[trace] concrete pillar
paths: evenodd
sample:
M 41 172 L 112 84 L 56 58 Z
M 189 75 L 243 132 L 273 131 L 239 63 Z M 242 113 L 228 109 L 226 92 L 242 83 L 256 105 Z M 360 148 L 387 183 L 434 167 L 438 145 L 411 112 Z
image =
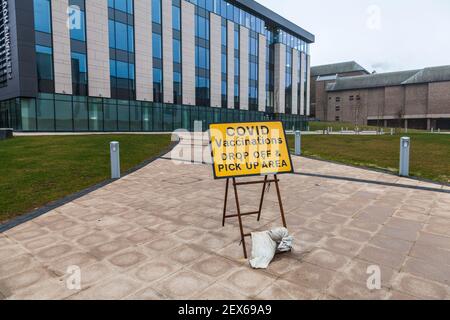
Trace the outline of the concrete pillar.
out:
M 306 61 L 306 54 L 303 52 L 301 52 L 300 59 L 301 72 L 300 73 L 300 84 L 301 88 L 300 89 L 300 115 L 305 115 L 306 108 L 305 107 L 305 85 L 304 87 L 306 73 L 305 72 L 307 66 Z
M 110 73 L 109 38 L 108 25 L 108 5 L 107 1 L 101 0 L 90 0 L 86 2 L 86 15 L 87 37 L 88 67 L 89 96 L 111 98 Z
M 240 87 L 240 110 L 249 110 L 249 29 L 248 29 L 240 25 Z
M 306 107 L 305 105 L 306 111 L 306 116 L 310 116 L 311 112 L 310 107 L 311 109 L 310 100 L 310 96 L 311 80 L 310 82 L 311 74 L 311 67 L 310 62 L 311 58 L 308 54 L 307 56 L 306 71 L 307 69 L 306 78 L 307 83 L 306 90 L 306 103 L 305 101 Z
M 267 40 L 265 36 L 259 33 L 259 46 L 258 79 L 258 109 L 261 113 L 266 111 L 266 66 L 267 60 L 266 53 L 267 55 L 266 48 L 266 44 Z
M 274 87 L 275 112 L 285 114 L 285 88 L 286 80 L 285 76 L 286 66 L 286 46 L 278 42 L 275 46 L 275 52 L 274 59 L 275 57 L 274 76 Z
M 234 109 L 234 51 L 234 23 L 227 20 L 227 86 L 228 86 L 227 90 L 227 94 L 228 108 Z
M 211 107 L 221 107 L 221 47 L 221 17 L 211 12 L 210 17 L 210 57 L 211 61 L 210 66 L 210 72 L 211 78 L 210 85 Z
M 134 9 L 135 27 L 135 47 L 136 81 L 136 96 L 137 100 L 146 101 L 153 101 L 153 69 L 152 40 L 151 33 L 152 35 L 151 6 L 152 1 L 142 0 L 135 0 L 134 3 L 135 11 Z
M 195 32 L 194 28 L 195 24 L 195 6 L 187 1 L 181 1 L 182 17 L 182 82 L 183 100 L 183 104 L 190 105 L 195 105 L 196 100 L 195 97 Z
M 428 131 L 432 129 L 432 125 L 431 120 L 429 117 L 427 120 L 427 129 Z
M 67 12 L 69 5 L 68 0 L 51 0 L 51 6 L 52 12 L 53 48 L 55 93 L 66 94 L 72 94 L 72 76 L 71 59 L 70 32 L 67 23 L 69 16 Z
M 408 130 L 408 119 L 403 120 L 405 121 L 405 130 Z
M 164 97 L 163 101 L 166 103 L 173 103 L 174 99 L 173 86 L 173 44 L 172 11 L 172 1 L 162 1 L 162 37 L 163 59 L 163 93 Z
M 299 68 L 300 60 L 299 53 L 296 49 L 292 49 L 292 55 L 293 59 L 292 68 L 292 114 L 296 115 L 297 114 L 298 114 L 298 84 L 300 79 L 299 78 Z
M 383 120 L 383 125 L 386 129 L 387 127 L 387 120 Z

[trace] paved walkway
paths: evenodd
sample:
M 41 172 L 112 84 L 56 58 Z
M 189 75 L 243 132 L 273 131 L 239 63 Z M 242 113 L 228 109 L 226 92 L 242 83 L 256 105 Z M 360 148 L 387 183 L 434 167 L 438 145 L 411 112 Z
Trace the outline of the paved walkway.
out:
M 303 174 L 281 176 L 282 193 L 289 227 L 297 240 L 294 252 L 277 256 L 268 270 L 252 270 L 242 258 L 237 223 L 230 220 L 225 228 L 221 228 L 221 213 L 225 181 L 214 181 L 210 165 L 175 164 L 164 158 L 118 181 L 0 235 L 0 298 L 17 299 L 237 299 L 450 299 L 450 194 L 435 185 L 364 170 L 301 158 L 293 158 L 296 171 Z M 271 189 L 264 207 L 263 220 L 258 224 L 253 217 L 244 218 L 245 225 L 252 230 L 264 230 L 280 225 L 274 188 Z M 73 265 L 81 267 L 82 287 L 79 291 L 66 289 L 67 268 Z M 370 291 L 367 287 L 367 267 L 377 264 L 381 269 L 382 289 Z M 243 206 L 250 210 L 260 192 L 260 187 L 242 187 Z M 232 197 L 229 211 L 234 209 Z

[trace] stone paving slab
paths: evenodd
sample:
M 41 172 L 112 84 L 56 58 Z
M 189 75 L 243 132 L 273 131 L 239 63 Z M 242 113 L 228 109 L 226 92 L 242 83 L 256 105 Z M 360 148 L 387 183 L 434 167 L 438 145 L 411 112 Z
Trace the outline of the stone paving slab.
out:
M 450 299 L 450 188 L 371 171 L 298 157 L 293 157 L 296 174 L 281 176 L 281 187 L 289 230 L 295 238 L 294 252 L 277 256 L 267 270 L 252 270 L 242 256 L 237 221 L 228 220 L 225 228 L 220 227 L 225 181 L 213 181 L 211 165 L 185 163 L 177 164 L 163 158 L 128 176 L 26 223 L 0 234 L 0 299 L 294 299 Z M 264 230 L 281 225 L 275 192 L 272 187 L 266 200 L 262 219 L 260 223 L 247 216 L 243 221 L 248 231 Z M 68 279 L 67 268 L 74 265 L 81 268 L 82 290 L 68 290 L 66 284 Z M 382 289 L 370 291 L 367 287 L 367 268 L 374 265 L 380 266 Z M 259 204 L 248 201 L 260 193 L 260 186 L 247 186 L 240 193 L 244 210 L 252 210 Z M 230 213 L 236 208 L 232 196 L 229 203 Z M 247 241 L 249 253 L 252 244 Z

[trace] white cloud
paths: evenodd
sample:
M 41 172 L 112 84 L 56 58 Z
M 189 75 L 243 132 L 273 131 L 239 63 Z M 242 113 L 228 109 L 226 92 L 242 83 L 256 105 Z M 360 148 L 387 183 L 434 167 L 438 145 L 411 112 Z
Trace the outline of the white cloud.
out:
M 450 65 L 450 0 L 435 0 L 431 1 L 419 0 L 292 0 L 256 0 L 264 5 L 312 33 L 316 35 L 316 43 L 311 46 L 312 64 L 316 65 L 353 60 L 358 62 L 371 71 L 375 68 L 379 72 L 415 69 L 431 66 Z

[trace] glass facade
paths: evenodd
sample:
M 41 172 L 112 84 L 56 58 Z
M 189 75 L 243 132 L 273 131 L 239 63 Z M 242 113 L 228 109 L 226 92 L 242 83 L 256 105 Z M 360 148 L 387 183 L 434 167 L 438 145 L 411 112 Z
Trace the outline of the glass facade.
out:
M 35 39 L 36 47 L 35 45 L 36 55 L 37 72 L 38 80 L 37 78 L 39 92 L 47 92 L 51 93 L 54 92 L 54 86 L 53 51 L 52 27 L 51 10 L 51 4 L 50 0 L 34 0 L 34 17 Z
M 163 102 L 163 83 L 162 60 L 163 56 L 162 55 L 162 5 L 161 0 L 152 0 L 152 38 L 153 72 L 153 98 L 154 102 Z
M 174 95 L 173 100 L 175 104 L 182 104 L 182 48 L 181 25 L 181 0 L 172 0 L 172 18 L 173 40 L 173 87 Z
M 211 123 L 224 122 L 236 122 L 281 120 L 288 129 L 305 130 L 307 126 L 306 118 L 297 116 L 268 114 L 262 112 L 197 106 L 169 104 L 124 100 L 111 99 L 69 95 L 49 94 L 39 94 L 38 98 L 19 98 L 0 102 L 0 126 L 13 128 L 20 131 L 63 132 L 82 131 L 97 132 L 131 131 L 144 132 L 171 132 L 177 129 L 194 130 L 194 121 L 202 121 L 204 131 Z
M 288 47 L 286 47 L 286 56 L 285 77 L 285 86 L 286 84 L 285 93 L 285 113 L 288 114 L 292 114 L 292 97 L 293 93 L 292 90 L 293 86 L 292 71 L 293 67 L 292 66 L 293 61 L 292 48 Z
M 195 16 L 195 63 L 196 69 L 195 73 L 196 99 L 196 104 L 200 106 L 210 106 L 210 20 L 208 11 L 200 7 L 196 7 Z
M 108 3 L 108 20 L 110 56 L 110 67 L 111 97 L 118 99 L 136 99 L 135 68 L 134 39 L 134 27 L 133 0 L 109 0 Z
M 254 111 L 258 110 L 258 93 L 259 59 L 258 60 L 259 54 L 259 38 L 257 33 L 253 31 L 250 31 L 249 42 L 249 109 Z
M 227 20 L 223 18 L 221 20 L 221 104 L 222 108 L 228 108 L 228 55 L 227 57 L 228 49 L 228 35 Z
M 74 95 L 88 95 L 88 81 L 87 58 L 86 27 L 85 0 L 70 0 L 69 3 L 70 6 L 69 11 L 69 20 L 71 44 L 71 55 L 72 77 L 72 89 Z
M 234 33 L 234 105 L 235 109 L 240 109 L 240 30 L 239 25 L 235 24 Z

